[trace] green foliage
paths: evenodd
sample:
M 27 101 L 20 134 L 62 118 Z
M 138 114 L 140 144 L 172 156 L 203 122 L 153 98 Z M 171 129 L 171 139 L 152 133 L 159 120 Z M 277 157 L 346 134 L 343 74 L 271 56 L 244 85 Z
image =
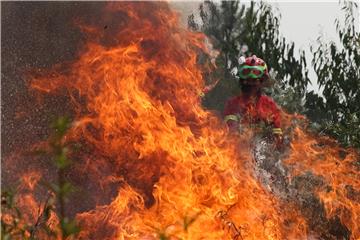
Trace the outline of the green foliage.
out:
M 53 130 L 49 141 L 50 151 L 41 150 L 36 152 L 39 154 L 49 156 L 52 158 L 58 174 L 56 182 L 42 184 L 48 188 L 50 195 L 43 205 L 40 204 L 38 216 L 35 223 L 28 223 L 20 210 L 16 204 L 16 194 L 11 191 L 6 191 L 2 192 L 2 202 L 1 235 L 1 239 L 26 239 L 33 240 L 38 239 L 39 234 L 42 236 L 47 236 L 47 239 L 67 239 L 68 237 L 75 236 L 79 231 L 79 227 L 74 219 L 70 219 L 66 216 L 65 205 L 69 195 L 74 191 L 74 187 L 65 179 L 65 171 L 70 167 L 71 162 L 68 156 L 69 148 L 64 140 L 66 133 L 69 128 L 71 123 L 68 118 L 62 117 L 56 120 L 51 126 Z M 48 224 L 52 211 L 57 215 L 59 220 L 58 229 L 51 228 Z
M 59 227 L 61 231 L 61 236 L 63 240 L 70 236 L 78 233 L 79 229 L 74 219 L 70 219 L 66 216 L 65 207 L 65 203 L 69 194 L 74 191 L 74 187 L 66 180 L 65 173 L 66 169 L 71 165 L 71 160 L 67 157 L 68 153 L 68 148 L 65 143 L 64 138 L 68 129 L 70 128 L 71 123 L 69 119 L 65 117 L 60 117 L 52 124 L 53 134 L 50 139 L 50 144 L 51 148 L 50 152 L 54 159 L 54 162 L 58 170 L 58 176 L 56 184 L 52 183 L 50 188 L 56 197 L 58 206 L 58 216 L 60 220 Z
M 147 225 L 154 230 L 153 231 L 157 234 L 157 239 L 162 240 L 178 239 L 179 240 L 184 239 L 180 237 L 180 236 L 184 234 L 187 234 L 189 229 L 191 226 L 197 219 L 201 214 L 201 212 L 199 212 L 192 216 L 186 215 L 181 219 L 173 224 L 168 225 L 164 227 L 159 228 L 159 227 L 151 225 Z
M 67 217 L 63 217 L 60 222 L 62 233 L 62 238 L 65 239 L 72 235 L 74 235 L 78 233 L 80 229 L 79 228 L 75 220 L 68 219 Z
M 228 97 L 239 93 L 236 79 L 231 72 L 238 67 L 238 59 L 241 55 L 248 56 L 255 54 L 265 60 L 271 72 L 272 77 L 276 78 L 275 83 L 277 90 L 268 90 L 267 93 L 280 98 L 283 95 L 287 95 L 287 101 L 280 102 L 284 107 L 290 111 L 294 111 L 301 110 L 301 101 L 305 94 L 306 87 L 309 82 L 304 52 L 301 52 L 298 60 L 295 56 L 294 47 L 294 43 L 287 44 L 284 38 L 279 35 L 279 24 L 280 16 L 277 15 L 270 5 L 263 2 L 256 4 L 252 1 L 249 6 L 243 5 L 238 1 L 222 1 L 219 5 L 210 1 L 206 1 L 200 5 L 199 12 L 201 23 L 197 23 L 193 14 L 189 17 L 188 22 L 189 28 L 195 31 L 202 31 L 210 38 L 214 48 L 220 52 L 216 59 L 217 70 L 213 74 L 213 78 L 221 78 L 216 88 L 204 97 L 204 106 L 222 111 L 224 103 Z
M 23 217 L 20 210 L 16 205 L 14 196 L 14 192 L 10 190 L 4 190 L 1 195 L 1 206 L 2 210 L 1 225 L 1 239 L 5 239 L 9 240 L 15 237 L 19 238 L 28 239 L 28 234 L 31 230 L 31 226 L 21 223 L 22 217 Z
M 46 224 L 50 218 L 51 214 L 55 207 L 53 199 L 49 198 L 44 203 L 39 206 L 37 219 L 32 223 L 27 222 L 26 217 L 21 210 L 17 205 L 16 193 L 11 190 L 3 190 L 2 193 L 2 198 L 1 205 L 2 209 L 1 226 L 1 239 L 19 239 L 34 240 L 39 238 L 35 237 L 40 233 L 44 235 L 48 236 L 49 239 L 56 236 L 55 232 Z
M 339 19 L 335 20 L 341 46 L 338 48 L 334 42 L 327 43 L 321 37 L 317 40 L 319 45 L 317 49 L 311 48 L 313 54 L 313 58 L 312 62 L 316 73 L 318 77 L 318 85 L 323 88 L 322 96 L 313 92 L 309 92 L 306 97 L 306 113 L 310 119 L 318 124 L 319 130 L 336 138 L 339 142 L 345 146 L 354 146 L 360 149 L 360 35 L 359 30 L 356 30 L 356 24 L 353 12 L 358 6 L 354 3 L 345 1 L 343 9 L 346 13 L 345 25 L 341 26 Z

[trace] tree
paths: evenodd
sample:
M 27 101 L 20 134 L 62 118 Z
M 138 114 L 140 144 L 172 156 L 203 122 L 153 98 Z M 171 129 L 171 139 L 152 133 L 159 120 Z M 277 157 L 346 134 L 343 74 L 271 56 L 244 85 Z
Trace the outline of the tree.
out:
M 310 82 L 308 76 L 304 52 L 300 52 L 300 59 L 295 58 L 294 43 L 287 43 L 284 37 L 281 37 L 279 33 L 279 22 L 280 16 L 274 11 L 270 5 L 262 2 L 257 4 L 251 2 L 249 6 L 242 4 L 238 1 L 223 1 L 218 5 L 210 1 L 206 1 L 199 6 L 200 23 L 196 22 L 194 15 L 189 16 L 188 22 L 189 28 L 195 31 L 202 31 L 210 38 L 214 49 L 218 50 L 219 54 L 216 58 L 217 70 L 212 74 L 210 74 L 212 79 L 221 78 L 216 87 L 208 94 L 204 97 L 204 105 L 209 108 L 221 110 L 226 99 L 231 95 L 238 93 L 239 90 L 236 85 L 236 81 L 232 72 L 238 65 L 238 58 L 242 55 L 249 56 L 254 54 L 264 59 L 267 63 L 271 72 L 272 77 L 276 79 L 275 87 L 271 90 L 268 89 L 267 93 L 272 94 L 279 103 L 291 112 L 302 110 L 302 98 L 305 96 L 307 84 Z
M 321 36 L 318 40 L 319 45 L 317 49 L 311 49 L 313 56 L 312 62 L 318 78 L 318 85 L 323 88 L 322 96 L 311 91 L 306 96 L 306 113 L 309 118 L 317 124 L 319 130 L 336 138 L 343 146 L 354 146 L 360 149 L 360 36 L 359 29 L 356 29 L 356 23 L 353 11 L 358 8 L 357 3 L 345 2 L 342 9 L 346 11 L 345 25 L 341 26 L 339 19 L 335 20 L 339 39 L 341 44 L 338 48 L 334 42 L 325 43 Z

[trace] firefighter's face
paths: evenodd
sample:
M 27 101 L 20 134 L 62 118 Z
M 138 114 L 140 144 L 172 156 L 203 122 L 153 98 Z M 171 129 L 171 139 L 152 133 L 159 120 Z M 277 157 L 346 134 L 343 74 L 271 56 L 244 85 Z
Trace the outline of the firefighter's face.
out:
M 242 84 L 240 85 L 242 92 L 247 93 L 253 93 L 257 92 L 260 88 L 260 85 L 259 84 L 253 85 L 255 84 Z
M 249 78 L 251 79 L 245 79 L 241 80 L 241 84 L 243 85 L 258 86 L 259 86 L 261 82 L 260 79 L 255 79 Z

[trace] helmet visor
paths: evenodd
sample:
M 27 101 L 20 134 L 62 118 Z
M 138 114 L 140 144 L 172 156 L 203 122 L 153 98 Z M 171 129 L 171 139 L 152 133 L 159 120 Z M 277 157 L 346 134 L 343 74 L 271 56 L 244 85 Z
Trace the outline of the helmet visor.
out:
M 238 74 L 241 79 L 245 79 L 254 78 L 252 79 L 260 78 L 265 74 L 266 66 L 250 66 L 244 65 L 239 68 L 239 70 Z

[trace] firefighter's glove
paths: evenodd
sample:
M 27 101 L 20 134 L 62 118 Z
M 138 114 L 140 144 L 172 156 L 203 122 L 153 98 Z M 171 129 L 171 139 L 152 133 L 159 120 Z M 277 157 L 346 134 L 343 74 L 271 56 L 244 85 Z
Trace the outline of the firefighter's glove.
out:
M 283 150 L 284 146 L 284 140 L 282 132 L 283 131 L 279 128 L 273 128 L 273 137 L 276 149 L 279 150 Z

